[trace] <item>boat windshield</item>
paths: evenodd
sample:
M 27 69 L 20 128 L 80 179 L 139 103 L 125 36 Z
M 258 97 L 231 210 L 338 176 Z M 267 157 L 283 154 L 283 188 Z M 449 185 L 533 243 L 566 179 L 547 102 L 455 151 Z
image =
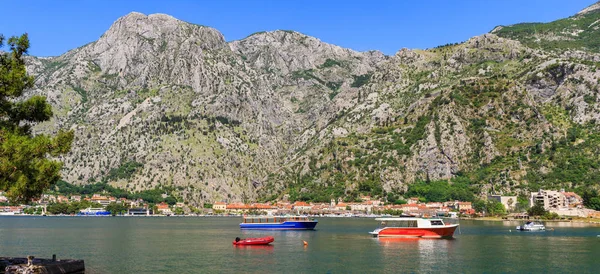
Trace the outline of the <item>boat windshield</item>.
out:
M 445 224 L 440 220 L 431 220 L 430 222 L 432 226 L 442 226 Z
M 399 221 L 393 221 L 385 222 L 385 221 L 380 224 L 380 227 L 418 227 L 417 222 L 417 220 L 401 220 Z

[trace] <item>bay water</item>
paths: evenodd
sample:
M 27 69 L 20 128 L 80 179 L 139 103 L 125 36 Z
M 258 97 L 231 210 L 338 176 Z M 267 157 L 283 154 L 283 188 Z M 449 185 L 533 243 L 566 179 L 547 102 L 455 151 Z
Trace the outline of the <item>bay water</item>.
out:
M 371 218 L 317 218 L 319 222 L 315 231 L 242 231 L 238 228 L 242 217 L 51 217 L 1 216 L 0 221 L 0 257 L 24 257 L 28 255 L 49 259 L 54 253 L 59 258 L 84 259 L 87 273 L 337 273 L 567 273 L 600 273 L 600 225 L 546 222 L 546 227 L 554 230 L 542 232 L 519 232 L 514 230 L 519 222 L 461 220 L 454 239 L 396 239 L 384 240 L 371 237 L 368 233 L 377 227 L 378 222 Z M 257 237 L 272 235 L 276 241 L 269 246 L 237 247 L 231 244 L 235 238 Z

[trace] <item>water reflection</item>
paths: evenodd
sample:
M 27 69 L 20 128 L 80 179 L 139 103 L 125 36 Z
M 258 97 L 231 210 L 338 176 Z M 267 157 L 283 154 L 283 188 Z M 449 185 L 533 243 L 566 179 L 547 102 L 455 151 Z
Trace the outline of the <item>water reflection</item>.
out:
M 528 221 L 534 221 L 543 223 L 547 228 L 555 227 L 572 228 L 581 228 L 600 227 L 600 224 L 595 224 L 582 222 L 564 221 L 559 221 L 537 220 L 504 220 L 500 222 L 496 221 L 481 222 L 486 223 L 492 226 L 497 225 L 493 223 L 499 223 L 505 226 L 512 226 L 514 227 L 522 224 Z
M 259 269 L 276 264 L 277 260 L 274 256 L 274 251 L 275 247 L 272 245 L 250 245 L 244 246 L 232 245 L 233 253 L 231 258 L 235 258 L 236 269 L 232 272 L 248 272 L 249 269 Z M 229 261 L 228 267 L 235 267 Z M 232 271 L 225 271 L 230 272 Z
M 433 271 L 451 263 L 449 257 L 452 251 L 453 239 L 437 239 L 415 238 L 375 238 L 381 248 L 381 250 L 386 272 L 393 272 L 400 267 L 404 269 L 418 269 L 426 272 Z M 401 260 L 404 262 L 401 266 L 397 263 Z
M 253 252 L 257 254 L 260 253 L 265 254 L 269 254 L 273 252 L 274 246 L 272 245 L 232 245 L 234 248 L 236 252 Z

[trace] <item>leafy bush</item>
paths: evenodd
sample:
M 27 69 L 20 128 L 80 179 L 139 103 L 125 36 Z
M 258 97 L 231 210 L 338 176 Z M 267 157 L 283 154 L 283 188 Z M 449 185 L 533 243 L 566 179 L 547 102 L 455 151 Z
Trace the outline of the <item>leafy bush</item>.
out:
M 531 216 L 542 216 L 547 214 L 548 213 L 544 208 L 543 204 L 541 202 L 537 202 L 536 204 L 529 209 L 527 211 L 528 215 Z
M 584 101 L 588 104 L 592 104 L 596 103 L 596 96 L 588 94 L 584 95 Z
M 372 75 L 371 73 L 366 73 L 368 74 L 358 75 L 359 76 L 353 75 L 354 80 L 350 87 L 353 87 L 358 88 L 368 83 L 369 82 Z
M 340 66 L 342 65 L 341 62 L 337 61 L 338 60 L 330 59 L 329 58 L 319 67 L 322 68 L 326 68 L 336 66 Z
M 242 123 L 241 122 L 234 119 L 229 119 L 228 117 L 220 116 L 216 116 L 215 119 L 221 123 L 225 125 L 229 125 L 238 126 Z
M 468 184 L 469 180 L 465 178 L 457 178 L 453 184 L 450 184 L 446 181 L 435 181 L 429 182 L 423 181 L 419 181 L 409 185 L 405 197 L 422 197 L 428 202 L 442 202 L 451 200 L 470 201 L 474 201 L 475 199 L 474 193 Z
M 135 161 L 129 161 L 124 163 L 116 169 L 114 168 L 109 171 L 108 175 L 105 179 L 111 181 L 109 180 L 127 179 L 131 178 L 131 177 L 139 168 L 143 166 L 144 165 Z

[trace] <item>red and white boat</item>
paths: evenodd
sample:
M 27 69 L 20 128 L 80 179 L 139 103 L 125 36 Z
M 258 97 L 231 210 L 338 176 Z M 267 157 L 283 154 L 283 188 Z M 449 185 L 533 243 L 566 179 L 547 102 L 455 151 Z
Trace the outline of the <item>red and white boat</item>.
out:
M 369 233 L 376 237 L 400 237 L 423 238 L 452 238 L 455 230 L 460 225 L 456 224 L 445 224 L 442 219 L 431 219 L 403 217 L 399 218 L 377 218 L 374 220 L 381 222 L 380 227 Z
M 267 245 L 274 241 L 274 237 L 270 236 L 265 236 L 267 237 L 257 238 L 251 238 L 241 239 L 237 238 L 233 241 L 233 245 Z

